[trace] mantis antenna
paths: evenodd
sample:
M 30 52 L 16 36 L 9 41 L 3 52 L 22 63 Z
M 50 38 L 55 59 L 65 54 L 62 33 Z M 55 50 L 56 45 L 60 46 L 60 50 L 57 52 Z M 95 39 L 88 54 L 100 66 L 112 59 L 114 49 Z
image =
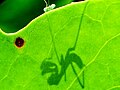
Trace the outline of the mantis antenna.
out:
M 47 8 L 48 6 L 48 4 L 46 0 L 44 0 L 44 1 L 46 5 Z M 49 0 L 48 1 L 49 3 Z
M 49 0 L 48 0 L 48 4 L 46 0 L 44 0 L 44 1 L 46 5 L 47 6 L 43 9 L 45 13 L 46 12 L 47 12 L 54 9 L 56 5 L 55 4 L 47 5 L 49 4 Z

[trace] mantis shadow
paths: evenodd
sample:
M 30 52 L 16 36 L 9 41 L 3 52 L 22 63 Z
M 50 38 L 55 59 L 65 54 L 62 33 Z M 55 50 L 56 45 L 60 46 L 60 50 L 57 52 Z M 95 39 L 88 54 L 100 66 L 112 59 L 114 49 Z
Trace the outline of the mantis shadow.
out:
M 85 11 L 85 10 L 87 6 L 88 3 L 88 1 L 84 7 L 83 12 L 80 19 L 78 31 L 77 33 L 75 42 L 73 47 L 72 48 L 68 48 L 67 52 L 66 53 L 65 58 L 62 53 L 60 60 L 58 55 L 57 53 L 56 46 L 54 40 L 54 38 L 51 27 L 50 26 L 49 24 L 49 28 L 52 39 L 54 50 L 56 54 L 56 56 L 58 60 L 60 66 L 60 70 L 58 70 L 58 66 L 54 63 L 47 59 L 43 60 L 43 61 L 40 68 L 41 68 L 42 72 L 42 75 L 44 75 L 48 73 L 52 74 L 48 77 L 47 81 L 49 85 L 58 85 L 60 82 L 63 76 L 65 76 L 65 82 L 66 80 L 66 71 L 70 64 L 71 66 L 73 71 L 76 76 L 79 83 L 82 88 L 86 87 L 85 86 L 84 77 L 84 70 L 82 73 L 82 82 L 81 82 L 77 73 L 73 65 L 74 62 L 81 70 L 84 66 L 85 66 L 82 61 L 80 57 L 81 56 L 79 56 L 75 53 L 71 51 L 73 51 L 77 48 L 76 47 L 79 37 L 81 27 L 83 18 Z M 49 17 L 50 16 L 47 16 L 48 22 L 50 22 Z
M 48 77 L 47 81 L 49 85 L 58 85 L 64 75 L 65 75 L 65 82 L 66 80 L 66 71 L 69 65 L 71 65 L 72 68 L 74 73 L 76 76 L 79 83 L 82 88 L 84 88 L 84 71 L 83 70 L 82 76 L 82 80 L 83 82 L 81 82 L 78 76 L 78 74 L 77 74 L 73 65 L 73 61 L 81 70 L 84 66 L 84 65 L 80 57 L 76 54 L 72 52 L 70 52 L 74 50 L 74 48 L 69 48 L 66 53 L 65 57 L 64 59 L 63 55 L 61 55 L 60 70 L 60 72 L 58 72 L 58 66 L 54 63 L 49 60 L 45 59 L 47 60 L 43 60 L 43 61 L 40 68 L 41 68 L 42 72 L 42 75 L 44 75 L 48 73 L 51 73 L 50 77 Z

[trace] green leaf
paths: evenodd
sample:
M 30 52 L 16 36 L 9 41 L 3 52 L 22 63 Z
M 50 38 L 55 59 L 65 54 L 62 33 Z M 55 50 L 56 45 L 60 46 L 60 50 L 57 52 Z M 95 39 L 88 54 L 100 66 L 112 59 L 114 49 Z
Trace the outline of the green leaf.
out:
M 120 66 L 119 68 L 120 60 L 120 29 L 119 31 L 120 25 L 120 11 L 119 6 L 120 8 L 120 2 L 117 0 L 112 1 L 110 0 L 90 0 L 78 3 L 73 3 L 51 11 L 44 14 L 38 17 L 31 22 L 25 27 L 19 31 L 15 33 L 7 34 L 0 30 L 0 90 L 60 90 L 83 90 L 81 89 L 88 90 L 120 90 Z

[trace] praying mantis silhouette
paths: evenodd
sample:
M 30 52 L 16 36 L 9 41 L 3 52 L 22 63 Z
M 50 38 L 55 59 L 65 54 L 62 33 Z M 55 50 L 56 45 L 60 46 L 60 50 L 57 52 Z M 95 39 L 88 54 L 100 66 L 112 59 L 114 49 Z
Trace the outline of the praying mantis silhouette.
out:
M 40 69 L 41 67 L 42 73 L 42 75 L 44 75 L 48 73 L 51 73 L 50 77 L 48 77 L 47 81 L 49 85 L 58 85 L 63 76 L 65 75 L 65 82 L 66 80 L 66 71 L 69 65 L 71 65 L 72 68 L 74 73 L 76 76 L 79 83 L 82 88 L 84 88 L 84 71 L 82 73 L 82 80 L 83 82 L 81 82 L 75 69 L 73 65 L 73 62 L 81 69 L 85 66 L 82 61 L 80 57 L 75 53 L 72 51 L 76 51 L 75 50 L 77 43 L 81 27 L 81 25 L 85 9 L 87 5 L 87 3 L 84 8 L 83 13 L 81 17 L 78 30 L 74 46 L 72 48 L 68 48 L 67 52 L 66 53 L 65 58 L 61 53 L 61 59 L 59 59 L 59 56 L 58 56 L 55 44 L 54 39 L 50 25 L 49 26 L 50 32 L 52 39 L 54 50 L 60 66 L 60 72 L 58 72 L 58 66 L 54 63 L 49 60 L 50 59 L 52 58 L 47 59 L 49 58 L 44 59 L 42 63 Z M 49 23 L 49 19 L 47 15 L 47 17 Z

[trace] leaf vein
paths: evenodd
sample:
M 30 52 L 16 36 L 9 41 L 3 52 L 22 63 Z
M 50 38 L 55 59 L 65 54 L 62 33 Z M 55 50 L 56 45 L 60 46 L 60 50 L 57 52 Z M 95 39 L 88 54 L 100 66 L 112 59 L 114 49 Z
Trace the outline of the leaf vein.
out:
M 120 33 L 118 33 L 118 34 L 112 37 L 103 44 L 99 50 L 91 61 L 84 67 L 78 75 L 79 77 L 83 71 L 90 65 L 93 63 L 102 50 L 108 43 L 119 36 L 120 36 Z M 77 79 L 78 78 L 75 78 L 67 89 L 67 90 L 71 89 L 70 88 L 74 83 Z

